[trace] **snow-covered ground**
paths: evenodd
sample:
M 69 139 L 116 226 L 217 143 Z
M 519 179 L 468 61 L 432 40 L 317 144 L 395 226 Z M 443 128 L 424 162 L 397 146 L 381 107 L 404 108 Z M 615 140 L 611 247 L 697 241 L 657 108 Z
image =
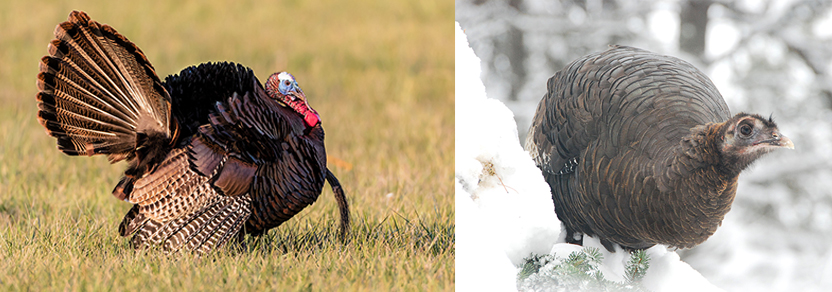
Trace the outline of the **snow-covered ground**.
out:
M 480 63 L 470 47 L 464 34 L 457 23 L 456 28 L 456 111 L 455 151 L 456 167 L 455 175 L 456 201 L 456 287 L 458 291 L 516 291 L 516 278 L 524 259 L 533 254 L 551 254 L 565 259 L 571 252 L 579 251 L 580 247 L 565 243 L 555 213 L 548 186 L 531 159 L 518 142 L 518 135 L 513 113 L 500 101 L 486 98 L 485 89 L 480 79 Z M 684 262 L 680 261 L 678 254 L 662 246 L 656 246 L 646 251 L 651 259 L 649 268 L 641 283 L 643 287 L 653 291 L 720 291 Z M 624 280 L 624 268 L 630 254 L 620 251 L 609 254 L 596 238 L 584 237 L 585 246 L 598 248 L 604 259 L 599 269 L 607 280 L 619 282 Z

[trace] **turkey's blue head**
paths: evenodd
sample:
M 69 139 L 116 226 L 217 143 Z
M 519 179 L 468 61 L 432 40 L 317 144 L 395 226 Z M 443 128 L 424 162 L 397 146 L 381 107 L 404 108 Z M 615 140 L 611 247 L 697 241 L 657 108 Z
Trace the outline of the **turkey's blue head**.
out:
M 280 101 L 286 104 L 303 117 L 304 120 L 308 127 L 313 127 L 320 123 L 320 116 L 308 103 L 305 95 L 295 79 L 294 76 L 287 72 L 279 72 L 271 75 L 266 82 L 265 87 L 267 94 L 272 98 Z

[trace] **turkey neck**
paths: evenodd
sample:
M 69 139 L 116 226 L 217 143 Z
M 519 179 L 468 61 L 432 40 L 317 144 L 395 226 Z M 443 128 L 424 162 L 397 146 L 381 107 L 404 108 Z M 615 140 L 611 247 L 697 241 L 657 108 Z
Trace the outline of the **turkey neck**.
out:
M 674 154 L 660 163 L 668 167 L 659 167 L 663 172 L 658 177 L 657 186 L 662 194 L 678 197 L 671 200 L 657 200 L 667 202 L 682 202 L 683 206 L 673 206 L 669 209 L 665 206 L 653 206 L 660 209 L 667 210 L 677 209 L 677 216 L 681 216 L 683 221 L 696 224 L 688 225 L 697 228 L 703 228 L 699 232 L 711 234 L 715 231 L 724 216 L 729 210 L 735 196 L 738 175 L 743 166 L 735 165 L 726 165 L 719 150 L 726 123 L 711 123 L 702 125 L 692 128 L 690 134 L 682 138 L 676 149 Z M 707 219 L 711 222 L 702 222 Z M 700 216 L 706 214 L 710 216 Z

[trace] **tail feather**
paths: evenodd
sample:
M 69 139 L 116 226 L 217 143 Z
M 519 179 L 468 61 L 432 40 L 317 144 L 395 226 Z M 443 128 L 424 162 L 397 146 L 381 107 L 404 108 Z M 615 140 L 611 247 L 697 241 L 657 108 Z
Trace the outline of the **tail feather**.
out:
M 61 101 L 65 101 L 64 106 L 74 112 L 89 111 L 101 115 L 95 120 L 111 122 L 115 126 L 126 130 L 135 130 L 130 126 L 136 124 L 135 117 L 126 114 L 130 112 L 122 106 L 110 104 L 114 99 L 103 99 L 98 97 L 107 94 L 101 90 L 102 86 L 79 68 L 74 71 L 64 67 L 77 68 L 70 60 L 65 60 L 55 57 L 43 56 L 40 66 L 40 74 L 38 80 L 39 90 L 54 94 L 61 94 Z M 61 89 L 56 89 L 56 85 L 62 85 Z
M 246 196 L 232 197 L 216 196 L 213 201 L 203 208 L 185 216 L 166 222 L 151 220 L 136 225 L 136 219 L 131 219 L 132 224 L 121 223 L 123 227 L 134 226 L 138 227 L 132 239 L 133 246 L 138 249 L 154 246 L 162 246 L 166 252 L 177 252 L 181 250 L 192 250 L 202 254 L 214 249 L 223 245 L 234 236 L 238 236 L 244 223 L 250 217 L 250 199 Z M 124 231 L 130 231 L 127 227 Z M 124 221 L 128 221 L 127 216 Z
M 119 234 L 124 237 L 128 236 L 132 234 L 137 230 L 142 228 L 147 221 L 143 214 L 140 214 L 139 209 L 139 205 L 134 205 L 127 213 L 119 226 Z
M 326 171 L 326 179 L 329 183 L 332 189 L 339 208 L 340 216 L 340 235 L 342 239 L 346 239 L 350 226 L 350 215 L 349 208 L 345 194 L 338 180 L 328 168 Z
M 130 203 L 141 205 L 141 213 L 154 220 L 165 222 L 184 215 L 207 204 L 211 197 L 217 195 L 207 184 L 209 177 L 202 176 L 190 168 L 188 149 L 180 148 L 171 151 L 166 155 L 166 159 L 159 163 L 153 172 L 147 174 L 133 182 L 132 189 L 127 199 Z
M 210 217 L 203 216 L 204 222 L 199 231 L 189 236 L 185 248 L 189 250 L 194 250 L 200 253 L 205 253 L 222 245 L 227 242 L 230 237 L 239 233 L 243 224 L 248 218 L 248 214 L 250 214 L 248 196 L 242 196 L 241 199 L 237 199 L 225 197 L 222 203 L 226 203 L 221 207 L 215 207 L 216 212 Z
M 108 154 L 113 162 L 130 158 L 143 141 L 136 137 L 140 134 L 170 141 L 170 98 L 152 66 L 140 49 L 108 25 L 101 25 L 82 12 L 73 11 L 67 21 L 57 26 L 54 33 L 56 38 L 49 44 L 49 56 L 42 57 L 38 79 L 39 120 L 49 134 L 57 138 L 59 149 L 69 155 L 83 155 Z M 153 144 L 159 141 L 146 141 Z

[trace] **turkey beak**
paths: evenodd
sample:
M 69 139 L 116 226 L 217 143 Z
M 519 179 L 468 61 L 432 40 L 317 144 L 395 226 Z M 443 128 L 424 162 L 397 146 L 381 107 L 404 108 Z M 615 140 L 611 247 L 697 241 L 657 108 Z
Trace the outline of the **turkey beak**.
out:
M 289 93 L 291 94 L 295 101 L 301 101 L 307 110 L 303 115 L 307 125 L 311 127 L 314 126 L 320 122 L 320 117 L 316 111 L 312 108 L 309 105 L 304 92 L 299 88 Z
M 775 130 L 769 135 L 768 139 L 762 140 L 755 143 L 757 145 L 761 144 L 765 146 L 770 146 L 777 147 L 781 148 L 794 149 L 794 145 L 792 141 L 787 137 L 781 134 Z
M 792 141 L 787 137 L 783 136 L 781 136 L 778 144 L 779 144 L 780 147 L 791 149 L 794 149 L 794 145 Z
M 308 102 L 307 102 L 305 94 L 301 90 L 291 91 L 290 95 L 292 95 L 293 100 L 296 101 L 301 101 L 308 109 L 309 107 Z
M 301 100 L 305 103 L 306 103 L 306 97 L 303 91 L 299 90 L 295 92 L 296 99 L 297 98 Z
M 300 100 L 306 103 L 306 99 L 305 95 L 301 89 L 299 87 L 293 86 L 294 87 L 289 90 L 289 95 L 291 95 L 292 100 Z

